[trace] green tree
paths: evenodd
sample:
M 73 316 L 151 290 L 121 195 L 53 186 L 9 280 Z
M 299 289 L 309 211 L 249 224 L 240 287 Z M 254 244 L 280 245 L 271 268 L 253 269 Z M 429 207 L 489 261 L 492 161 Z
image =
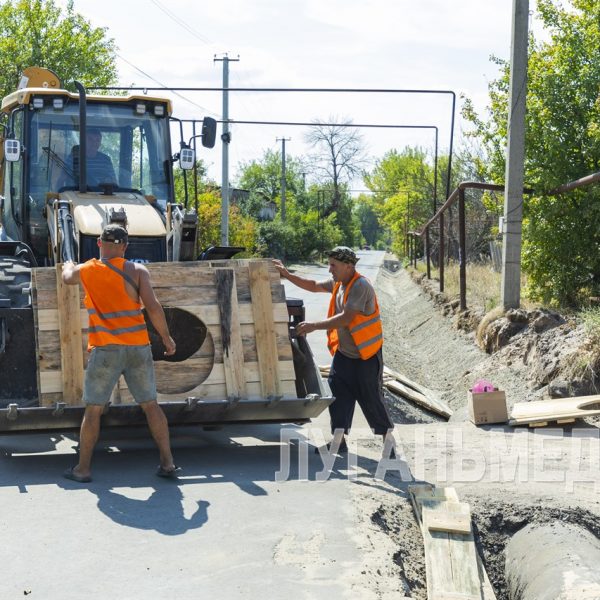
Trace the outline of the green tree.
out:
M 365 176 L 365 184 L 373 193 L 373 209 L 392 236 L 392 248 L 398 255 L 404 255 L 406 250 L 405 241 L 407 232 L 419 228 L 432 216 L 433 204 L 433 168 L 429 163 L 428 154 L 422 148 L 405 148 L 401 153 L 394 149 L 386 153 L 375 165 L 372 171 Z
M 379 220 L 377 208 L 371 196 L 367 194 L 361 193 L 355 202 L 355 213 L 360 225 L 360 231 L 366 243 L 373 247 L 378 247 L 380 241 L 383 242 L 385 235 L 385 230 Z
M 524 225 L 523 264 L 530 276 L 530 296 L 549 302 L 554 301 L 564 304 L 576 303 L 588 295 L 600 294 L 600 231 L 596 225 L 599 215 L 600 193 L 597 187 L 558 196 L 546 193 L 559 185 L 600 170 L 600 65 L 598 50 L 600 46 L 600 0 L 571 0 L 563 4 L 553 0 L 537 0 L 539 16 L 549 35 L 544 41 L 537 41 L 531 36 L 528 76 L 525 182 L 536 191 L 524 204 Z M 509 65 L 504 61 L 495 59 L 502 69 L 502 75 L 490 84 L 487 118 L 476 114 L 470 102 L 465 103 L 463 114 L 474 126 L 474 132 L 487 152 L 488 175 L 497 182 L 504 181 Z
M 220 191 L 215 189 L 198 194 L 198 246 L 200 252 L 212 245 L 216 246 L 220 245 L 221 202 Z M 229 242 L 231 246 L 240 246 L 246 248 L 246 252 L 238 256 L 252 256 L 258 252 L 258 225 L 254 219 L 242 214 L 238 206 L 229 206 Z
M 106 28 L 95 28 L 81 15 L 75 12 L 71 0 L 63 12 L 53 0 L 9 0 L 0 4 L 0 86 L 2 97 L 16 89 L 23 70 L 30 65 L 49 68 L 56 73 L 69 90 L 71 81 L 77 80 L 86 85 L 112 85 L 117 79 L 117 70 L 115 64 L 116 45 L 113 39 L 107 37 Z
M 238 169 L 238 187 L 250 191 L 248 200 L 240 207 L 243 213 L 257 217 L 265 202 L 274 202 L 280 206 L 282 167 L 281 153 L 269 149 L 264 152 L 262 159 L 241 163 Z M 302 177 L 302 161 L 286 154 L 286 199 L 295 197 L 302 189 L 303 182 Z

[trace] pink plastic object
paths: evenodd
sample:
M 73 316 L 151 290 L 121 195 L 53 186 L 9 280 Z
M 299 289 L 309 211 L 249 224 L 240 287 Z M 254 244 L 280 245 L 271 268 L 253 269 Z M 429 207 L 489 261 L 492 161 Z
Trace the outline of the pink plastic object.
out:
M 476 393 L 491 392 L 495 390 L 494 385 L 489 381 L 484 379 L 480 379 L 474 383 L 472 388 L 472 392 Z

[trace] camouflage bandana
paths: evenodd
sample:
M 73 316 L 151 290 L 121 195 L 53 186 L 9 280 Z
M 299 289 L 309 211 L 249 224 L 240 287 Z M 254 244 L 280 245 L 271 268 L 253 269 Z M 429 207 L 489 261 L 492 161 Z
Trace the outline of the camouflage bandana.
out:
M 337 246 L 328 252 L 328 257 L 332 258 L 344 263 L 355 265 L 359 259 L 356 254 L 351 248 L 344 246 Z

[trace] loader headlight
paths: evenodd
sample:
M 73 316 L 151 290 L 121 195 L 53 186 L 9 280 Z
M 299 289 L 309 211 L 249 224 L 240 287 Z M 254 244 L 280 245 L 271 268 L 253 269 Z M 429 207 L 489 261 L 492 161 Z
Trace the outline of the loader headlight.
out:
M 44 107 L 44 98 L 40 97 L 35 97 L 33 100 L 33 108 L 38 109 L 40 109 Z
M 143 103 L 137 103 L 135 109 L 136 114 L 140 115 L 144 115 L 146 111 L 146 105 Z
M 61 98 L 54 98 L 53 101 L 53 106 L 54 110 L 62 110 L 64 107 L 64 100 Z
M 164 105 L 155 105 L 154 108 L 154 115 L 158 117 L 163 117 L 165 114 L 165 109 Z

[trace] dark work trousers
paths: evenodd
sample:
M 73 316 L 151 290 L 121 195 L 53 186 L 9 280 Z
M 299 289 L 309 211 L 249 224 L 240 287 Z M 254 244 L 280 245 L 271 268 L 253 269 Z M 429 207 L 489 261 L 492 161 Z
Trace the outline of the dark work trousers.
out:
M 337 351 L 333 357 L 328 382 L 335 400 L 329 407 L 332 433 L 337 429 L 343 429 L 347 434 L 351 426 L 356 402 L 358 403 L 371 429 L 378 435 L 383 435 L 394 427 L 383 402 L 383 365 L 382 350 L 366 361 L 359 358 L 350 358 Z

